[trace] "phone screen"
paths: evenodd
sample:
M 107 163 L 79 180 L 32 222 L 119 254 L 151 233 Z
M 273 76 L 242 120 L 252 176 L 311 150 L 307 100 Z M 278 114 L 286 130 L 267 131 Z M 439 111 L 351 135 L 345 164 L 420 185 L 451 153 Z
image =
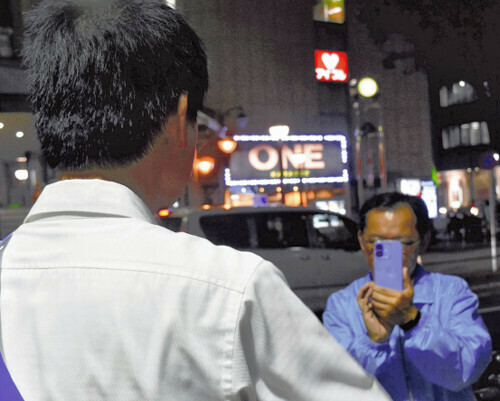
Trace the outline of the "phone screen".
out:
M 403 288 L 402 267 L 403 259 L 402 245 L 400 241 L 393 240 L 375 241 L 374 256 L 374 281 L 376 285 L 387 288 L 393 289 L 401 292 Z

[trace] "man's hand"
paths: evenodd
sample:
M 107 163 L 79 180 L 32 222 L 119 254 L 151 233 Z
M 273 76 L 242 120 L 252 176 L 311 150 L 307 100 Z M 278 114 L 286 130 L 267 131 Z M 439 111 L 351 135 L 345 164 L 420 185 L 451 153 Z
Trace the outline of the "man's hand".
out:
M 381 321 L 374 312 L 372 304 L 370 300 L 373 294 L 374 282 L 369 282 L 364 285 L 357 294 L 357 301 L 360 308 L 361 309 L 364 322 L 367 329 L 369 338 L 373 341 L 381 343 L 388 341 L 393 329 L 394 325 Z
M 411 280 L 409 276 L 407 267 L 403 267 L 403 291 L 401 292 L 395 290 L 373 285 L 372 300 L 372 307 L 375 314 L 380 320 L 382 322 L 389 325 L 401 325 L 415 318 L 418 312 L 418 310 L 413 304 L 414 289 Z

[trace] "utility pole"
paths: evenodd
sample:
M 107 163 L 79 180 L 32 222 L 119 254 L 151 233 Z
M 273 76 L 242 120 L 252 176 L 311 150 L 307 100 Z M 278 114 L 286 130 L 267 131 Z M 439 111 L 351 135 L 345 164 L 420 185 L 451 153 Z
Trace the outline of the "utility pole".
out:
M 356 168 L 358 187 L 358 198 L 361 205 L 366 198 L 376 193 L 379 188 L 385 189 L 387 184 L 385 161 L 385 150 L 383 126 L 382 109 L 381 105 L 378 101 L 379 90 L 377 82 L 371 78 L 364 78 L 359 81 L 352 79 L 350 93 L 353 101 L 352 105 L 354 117 L 355 135 L 356 143 L 355 147 L 356 151 Z

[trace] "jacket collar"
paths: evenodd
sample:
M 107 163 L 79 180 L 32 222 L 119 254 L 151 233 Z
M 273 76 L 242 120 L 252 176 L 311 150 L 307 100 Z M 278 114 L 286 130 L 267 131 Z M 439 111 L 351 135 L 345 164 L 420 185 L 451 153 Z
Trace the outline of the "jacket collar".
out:
M 414 289 L 414 295 L 413 302 L 422 304 L 426 303 L 430 304 L 434 302 L 435 297 L 434 286 L 430 273 L 426 272 L 421 264 L 417 265 L 413 281 Z

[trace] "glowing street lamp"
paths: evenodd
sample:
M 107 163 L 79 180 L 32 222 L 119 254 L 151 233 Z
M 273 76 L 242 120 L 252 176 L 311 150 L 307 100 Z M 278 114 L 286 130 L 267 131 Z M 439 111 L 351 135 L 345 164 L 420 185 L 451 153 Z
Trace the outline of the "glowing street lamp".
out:
M 226 138 L 228 137 L 222 139 L 217 142 L 218 147 L 222 152 L 226 154 L 230 154 L 234 152 L 237 146 L 237 142 L 230 138 Z
M 215 161 L 213 157 L 206 156 L 198 159 L 196 165 L 198 170 L 200 174 L 205 175 L 206 175 L 210 174 L 213 170 L 215 166 Z
M 377 82 L 373 79 L 369 77 L 365 77 L 360 80 L 357 86 L 358 92 L 360 95 L 366 98 L 370 98 L 374 96 L 378 93 L 379 88 Z
M 378 98 L 381 92 L 377 82 L 373 78 L 365 77 L 359 80 L 354 79 L 350 81 L 350 92 L 354 114 L 354 119 L 356 146 L 355 144 L 357 175 L 357 189 L 359 202 L 363 202 L 365 197 L 376 192 L 380 188 L 386 188 L 386 182 L 385 153 L 384 138 L 382 116 L 382 107 Z
M 28 170 L 24 169 L 19 169 L 14 172 L 14 174 L 15 178 L 20 181 L 25 181 L 28 179 L 29 175 Z

